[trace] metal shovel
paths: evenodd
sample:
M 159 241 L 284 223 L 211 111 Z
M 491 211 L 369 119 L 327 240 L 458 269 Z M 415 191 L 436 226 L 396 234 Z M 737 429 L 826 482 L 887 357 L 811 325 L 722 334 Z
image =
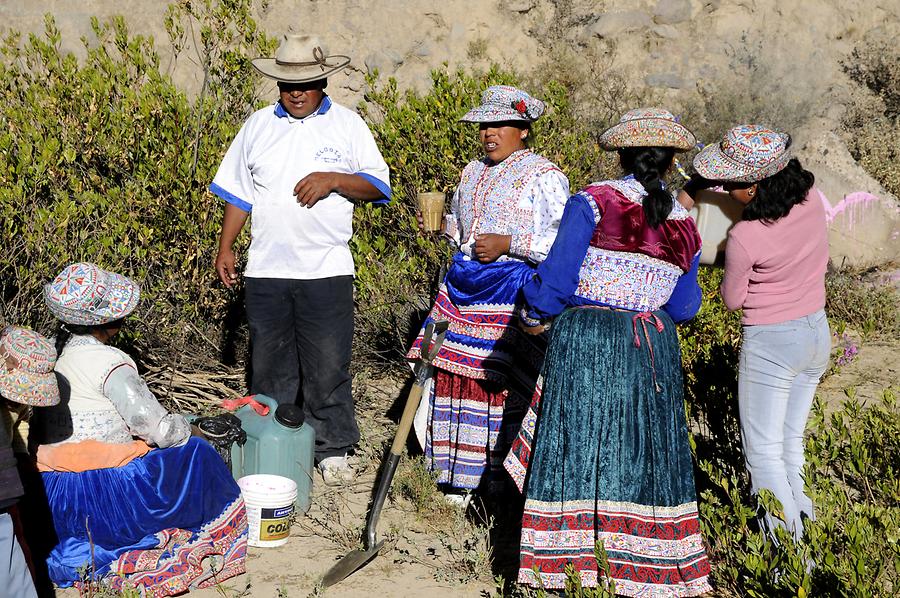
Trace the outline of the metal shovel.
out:
M 431 364 L 443 342 L 448 325 L 448 321 L 434 321 L 426 326 L 420 351 L 421 356 L 414 368 L 415 380 L 407 398 L 403 413 L 388 455 L 383 467 L 382 473 L 367 520 L 365 529 L 366 549 L 352 551 L 340 559 L 322 578 L 321 585 L 327 587 L 338 583 L 365 565 L 377 555 L 385 541 L 376 541 L 376 526 L 389 489 L 405 445 L 423 390 L 432 368 Z

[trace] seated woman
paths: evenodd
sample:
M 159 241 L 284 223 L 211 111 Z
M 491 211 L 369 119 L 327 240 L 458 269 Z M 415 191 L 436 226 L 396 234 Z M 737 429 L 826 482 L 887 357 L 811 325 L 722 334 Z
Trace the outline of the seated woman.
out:
M 692 149 L 695 137 L 667 111 L 653 108 L 630 111 L 599 139 L 604 149 L 617 150 L 625 177 L 591 185 L 569 198 L 553 248 L 523 292 L 529 310 L 521 315 L 531 334 L 543 332 L 552 318 L 552 336 L 534 399 L 505 465 L 526 496 L 521 536 L 519 582 L 549 589 L 565 587 L 570 563 L 584 587 L 605 583 L 595 555 L 595 544 L 603 543 L 616 595 L 692 597 L 711 590 L 706 578 L 710 571 L 700 532 L 683 396 L 680 349 L 674 322 L 694 317 L 702 298 L 696 279 L 701 241 L 695 223 L 664 187 L 664 176 L 672 165 L 675 152 Z
M 33 407 L 44 407 L 59 404 L 59 391 L 53 368 L 56 361 L 56 352 L 51 341 L 38 333 L 21 327 L 9 326 L 0 333 L 0 436 L 0 580 L 3 584 L 4 595 L 25 598 L 38 596 L 29 566 L 33 564 L 28 544 L 23 536 L 23 526 L 19 525 L 19 520 L 27 520 L 20 511 L 29 510 L 39 498 L 30 492 L 28 471 L 21 471 L 21 466 L 29 462 L 27 455 L 28 423 Z
M 92 577 L 102 577 L 116 590 L 133 585 L 154 596 L 174 595 L 196 587 L 208 587 L 244 572 L 247 537 L 246 513 L 240 491 L 223 461 L 206 441 L 191 436 L 191 427 L 183 416 L 168 413 L 158 402 L 138 374 L 134 361 L 121 351 L 107 344 L 119 331 L 126 316 L 138 305 L 139 287 L 129 279 L 85 262 L 67 266 L 44 290 L 46 305 L 62 323 L 56 340 L 61 403 L 44 411 L 33 433 L 41 435 L 37 458 L 59 543 L 48 556 L 50 579 L 64 588 L 80 581 L 83 570 Z

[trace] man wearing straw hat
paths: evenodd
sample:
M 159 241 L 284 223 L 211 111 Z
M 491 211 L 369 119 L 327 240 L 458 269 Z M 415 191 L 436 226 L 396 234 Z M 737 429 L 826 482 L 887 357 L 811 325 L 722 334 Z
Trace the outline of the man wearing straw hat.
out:
M 233 244 L 251 213 L 251 244 L 244 274 L 246 305 L 251 337 L 251 392 L 269 395 L 281 403 L 301 402 L 305 417 L 316 432 L 316 456 L 325 484 L 334 485 L 354 479 L 347 456 L 359 438 L 351 392 L 350 361 L 353 326 L 353 261 L 349 247 L 354 202 L 386 203 L 391 197 L 388 169 L 366 124 L 356 113 L 332 101 L 324 91 L 329 75 L 349 65 L 349 57 L 329 54 L 316 36 L 287 34 L 273 58 L 257 58 L 251 64 L 262 75 L 278 82 L 279 101 L 252 114 L 231 144 L 209 189 L 225 201 L 225 211 L 215 266 L 220 279 L 229 289 L 238 281 Z

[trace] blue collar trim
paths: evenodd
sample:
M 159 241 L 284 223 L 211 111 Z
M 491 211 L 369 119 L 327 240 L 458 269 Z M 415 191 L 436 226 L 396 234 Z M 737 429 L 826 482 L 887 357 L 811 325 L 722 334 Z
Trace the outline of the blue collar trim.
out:
M 332 101 L 328 95 L 325 95 L 320 105 L 316 111 L 302 119 L 293 119 L 296 120 L 304 120 L 319 115 L 324 115 L 332 108 Z M 274 113 L 277 118 L 293 118 L 287 111 L 279 100 L 275 105 Z

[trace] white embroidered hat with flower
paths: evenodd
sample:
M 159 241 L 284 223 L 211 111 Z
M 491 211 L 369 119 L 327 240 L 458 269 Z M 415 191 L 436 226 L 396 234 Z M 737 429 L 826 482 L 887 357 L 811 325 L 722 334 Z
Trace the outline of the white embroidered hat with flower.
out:
M 533 122 L 539 118 L 544 111 L 545 106 L 543 102 L 533 97 L 526 92 L 515 87 L 504 85 L 496 85 L 486 88 L 481 97 L 481 104 L 467 112 L 460 120 L 463 122 L 482 123 L 513 121 Z

